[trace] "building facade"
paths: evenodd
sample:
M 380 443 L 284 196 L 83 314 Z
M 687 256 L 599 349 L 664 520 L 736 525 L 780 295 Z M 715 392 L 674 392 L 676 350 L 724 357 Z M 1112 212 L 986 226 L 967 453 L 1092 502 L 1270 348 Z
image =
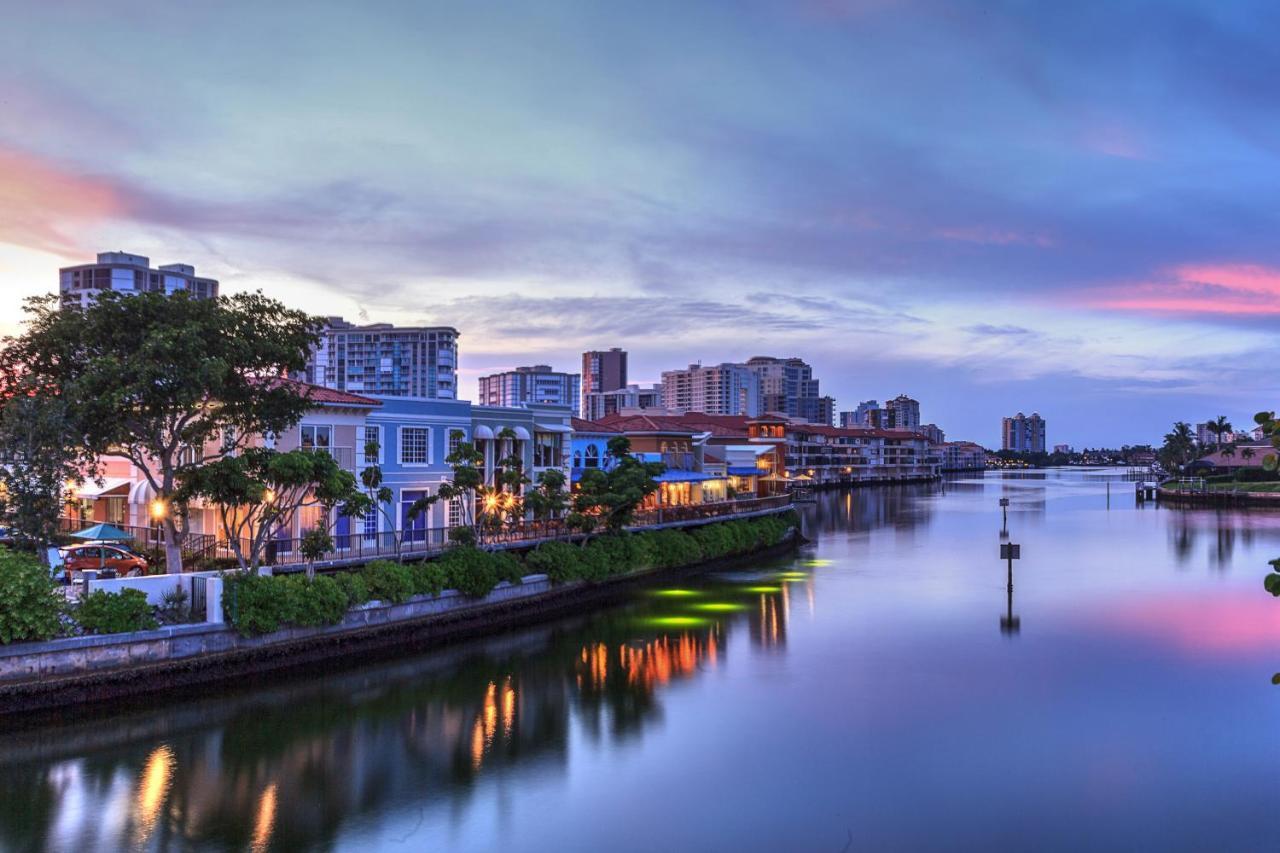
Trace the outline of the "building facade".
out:
M 150 292 L 171 294 L 184 290 L 194 298 L 214 298 L 218 296 L 219 284 L 217 280 L 197 277 L 193 266 L 186 264 L 170 264 L 151 269 L 149 258 L 124 252 L 98 253 L 96 263 L 61 268 L 59 272 L 59 291 L 64 305 L 86 306 L 101 293 L 108 290 L 126 294 Z
M 1037 412 L 1027 416 L 1020 412 L 1013 417 L 1005 417 L 1002 422 L 1002 449 L 1022 453 L 1039 453 L 1046 451 L 1046 423 Z
M 477 404 L 488 406 L 514 407 L 531 403 L 562 406 L 569 406 L 576 413 L 580 408 L 580 375 L 553 371 L 549 365 L 534 365 L 480 377 Z
M 582 356 L 581 384 L 580 391 L 584 406 L 581 413 L 584 417 L 589 417 L 584 404 L 590 395 L 627 388 L 627 352 L 617 347 L 608 350 L 584 352 Z
M 920 428 L 920 407 L 918 401 L 903 394 L 888 401 L 885 406 L 882 426 L 887 429 L 906 430 L 916 430 Z
M 629 385 L 623 388 L 586 394 L 583 398 L 582 412 L 586 420 L 593 421 L 615 414 L 662 409 L 662 387 L 661 384 L 643 388 L 637 385 Z
M 820 383 L 813 375 L 812 367 L 799 358 L 783 358 L 756 356 L 746 361 L 746 365 L 760 380 L 760 412 L 779 414 L 813 423 L 832 425 L 834 421 L 834 399 L 820 395 Z
M 401 327 L 383 323 L 357 326 L 337 317 L 330 317 L 319 344 L 310 357 L 304 378 L 307 382 L 339 390 L 382 397 L 409 397 L 427 399 L 457 399 L 458 331 L 452 327 Z
M 867 400 L 859 403 L 855 411 L 842 412 L 840 416 L 840 428 L 883 428 L 885 421 L 885 411 L 876 400 Z
M 686 369 L 666 371 L 662 374 L 662 406 L 671 412 L 696 412 L 715 415 L 736 415 L 755 416 L 760 413 L 760 383 L 757 374 L 744 364 L 723 363 L 711 366 L 692 364 Z
M 957 441 L 941 444 L 941 471 L 973 471 L 986 469 L 986 450 L 974 442 Z

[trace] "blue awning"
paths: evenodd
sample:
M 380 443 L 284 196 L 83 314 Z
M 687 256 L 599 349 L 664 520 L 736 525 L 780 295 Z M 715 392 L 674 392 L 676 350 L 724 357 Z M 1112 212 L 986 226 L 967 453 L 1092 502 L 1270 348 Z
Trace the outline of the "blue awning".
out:
M 659 476 L 655 478 L 655 481 L 660 483 L 669 482 L 700 482 L 709 480 L 720 479 L 719 477 L 702 472 L 697 472 L 673 469 L 669 469 Z
M 729 475 L 746 477 L 763 475 L 765 472 L 753 466 L 729 466 L 727 470 Z

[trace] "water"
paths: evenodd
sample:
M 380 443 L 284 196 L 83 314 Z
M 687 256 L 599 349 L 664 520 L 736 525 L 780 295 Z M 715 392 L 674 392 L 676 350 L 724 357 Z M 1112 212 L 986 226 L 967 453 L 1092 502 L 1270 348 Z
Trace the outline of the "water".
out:
M 1131 486 L 1104 472 L 1054 471 L 959 479 L 946 484 L 825 494 L 803 510 L 811 543 L 796 556 L 640 593 L 625 607 L 440 653 L 336 668 L 324 678 L 268 679 L 232 693 L 157 703 L 0 736 L 0 846 L 12 850 L 200 849 L 475 850 L 1279 850 L 1280 716 L 1280 604 L 1261 590 L 1266 560 L 1280 555 L 1280 514 L 1135 508 Z M 1021 546 L 1010 607 L 997 499 L 1009 497 L 1008 540 Z

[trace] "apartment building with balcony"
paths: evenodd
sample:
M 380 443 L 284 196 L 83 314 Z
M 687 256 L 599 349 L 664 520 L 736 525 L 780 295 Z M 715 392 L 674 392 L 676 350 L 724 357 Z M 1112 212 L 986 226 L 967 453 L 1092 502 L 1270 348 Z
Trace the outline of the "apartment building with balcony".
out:
M 949 472 L 956 471 L 977 471 L 985 469 L 987 452 L 982 446 L 972 442 L 962 441 L 946 442 L 941 445 L 941 470 Z
M 96 263 L 64 267 L 59 270 L 59 292 L 64 306 L 86 307 L 104 291 L 113 291 L 128 295 L 149 292 L 171 294 L 182 291 L 197 299 L 216 298 L 219 290 L 219 282 L 214 279 L 196 276 L 193 265 L 181 263 L 163 265 L 152 269 L 149 257 L 117 251 L 98 254 Z
M 683 369 L 662 372 L 662 406 L 670 412 L 695 412 L 716 415 L 738 415 L 755 416 L 761 412 L 760 381 L 755 372 L 743 364 L 727 363 L 705 366 L 694 363 Z
M 1039 414 L 1034 412 L 1029 417 L 1020 412 L 1013 417 L 1007 417 L 1002 420 L 1002 449 L 1023 453 L 1033 453 L 1044 452 L 1046 448 L 1046 424 Z
M 583 407 L 580 413 L 584 418 L 592 418 L 591 413 L 586 409 L 587 400 L 593 395 L 626 388 L 628 384 L 627 352 L 619 348 L 615 347 L 608 350 L 597 350 L 584 352 L 582 356 L 581 381 L 580 389 Z
M 382 397 L 408 397 L 428 399 L 457 399 L 458 331 L 452 327 L 406 327 L 384 323 L 356 325 L 337 317 L 329 317 L 320 342 L 310 357 L 302 379 L 310 383 L 358 394 Z
M 511 407 L 533 403 L 546 405 L 569 406 L 576 414 L 580 409 L 580 375 L 555 371 L 548 365 L 532 365 L 479 377 L 479 394 L 476 401 L 479 405 Z
M 634 414 L 648 410 L 659 410 L 664 411 L 662 386 L 658 384 L 646 387 L 633 384 L 625 387 L 608 391 L 599 391 L 584 394 L 582 405 L 583 420 L 594 421 L 616 414 Z

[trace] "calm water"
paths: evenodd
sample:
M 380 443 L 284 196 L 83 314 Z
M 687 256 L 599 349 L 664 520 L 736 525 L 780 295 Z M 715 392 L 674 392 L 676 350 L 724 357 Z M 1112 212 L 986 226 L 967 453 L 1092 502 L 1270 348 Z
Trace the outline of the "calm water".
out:
M 1280 555 L 1280 515 L 1135 508 L 1131 485 L 1114 480 L 1108 508 L 1104 472 L 1051 472 L 955 480 L 945 485 L 829 493 L 804 509 L 810 545 L 794 558 L 645 592 L 624 608 L 431 655 L 355 666 L 320 678 L 258 684 L 237 694 L 138 708 L 84 722 L 0 735 L 0 846 L 14 850 L 202 849 L 471 850 L 1280 850 L 1280 685 L 1280 605 L 1261 590 L 1266 559 Z M 1009 540 L 1020 544 L 1011 610 L 999 548 L 1001 496 L 1010 498 Z

